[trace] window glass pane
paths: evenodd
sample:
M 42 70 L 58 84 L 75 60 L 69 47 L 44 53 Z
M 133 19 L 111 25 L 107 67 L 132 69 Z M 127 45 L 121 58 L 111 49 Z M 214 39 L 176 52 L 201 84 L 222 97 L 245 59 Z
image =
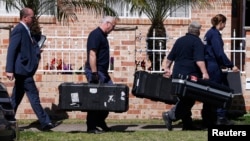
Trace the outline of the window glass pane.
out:
M 176 17 L 174 18 L 178 17 L 176 18 L 181 17 L 189 17 L 190 13 L 190 9 L 191 7 L 187 2 L 186 4 L 182 6 L 177 8 L 178 7 L 174 7 L 173 10 L 174 11 L 170 13 L 170 17 Z
M 3 16 L 11 16 L 11 15 L 15 16 L 19 16 L 19 10 L 13 8 L 11 11 L 7 12 L 5 6 L 5 2 L 4 1 L 0 1 L 0 15 Z
M 113 9 L 115 9 L 117 12 L 120 18 L 139 18 L 139 15 L 140 14 L 136 13 L 131 14 L 130 11 L 131 5 L 125 4 L 121 4 L 123 5 L 122 7 L 119 5 L 112 5 Z M 190 17 L 190 6 L 187 1 L 185 5 L 184 3 L 184 6 L 177 8 L 179 7 L 175 7 L 172 9 L 170 10 L 173 10 L 172 13 L 169 14 L 169 18 L 173 17 L 174 18 L 181 18 L 186 17 L 186 18 Z M 146 18 L 148 17 L 144 14 L 143 13 L 140 17 L 141 18 Z M 105 2 L 107 3 L 105 4 L 110 5 L 108 1 Z
M 113 9 L 118 13 L 120 19 L 121 18 L 137 18 L 139 17 L 138 13 L 130 13 L 130 11 L 131 5 L 125 4 L 124 5 L 121 1 L 122 4 L 112 4 Z M 111 5 L 108 0 L 106 2 L 107 5 Z M 143 15 L 142 15 L 141 17 L 147 17 Z

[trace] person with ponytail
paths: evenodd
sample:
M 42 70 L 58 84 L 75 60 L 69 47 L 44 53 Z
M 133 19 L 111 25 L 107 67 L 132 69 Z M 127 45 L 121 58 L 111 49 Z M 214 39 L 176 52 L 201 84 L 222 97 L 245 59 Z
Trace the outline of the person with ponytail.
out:
M 239 70 L 230 60 L 227 56 L 224 51 L 224 43 L 222 38 L 221 31 L 225 28 L 227 19 L 224 15 L 220 14 L 217 14 L 217 15 L 211 18 L 211 22 L 212 26 L 206 33 L 204 38 L 205 50 L 205 58 L 206 66 L 209 76 L 209 80 L 215 82 L 219 84 L 223 84 L 223 75 L 222 68 L 225 68 L 232 69 L 232 71 L 239 71 Z M 211 125 L 229 125 L 233 124 L 226 116 L 226 108 L 220 107 L 216 107 L 212 105 L 207 103 L 203 103 L 202 115 L 203 123 L 203 127 L 207 127 Z

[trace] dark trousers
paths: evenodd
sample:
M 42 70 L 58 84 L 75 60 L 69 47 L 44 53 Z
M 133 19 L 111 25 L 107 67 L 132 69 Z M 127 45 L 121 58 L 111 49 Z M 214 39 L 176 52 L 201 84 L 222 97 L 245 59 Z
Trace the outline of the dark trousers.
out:
M 220 119 L 227 119 L 226 115 L 227 109 L 225 108 L 218 107 L 211 104 L 205 103 L 203 103 L 202 114 L 202 123 L 204 127 L 208 127 L 216 124 L 217 120 Z
M 107 126 L 105 120 L 108 116 L 109 112 L 107 111 L 88 111 L 87 114 L 87 123 L 86 121 L 87 127 L 88 129 L 86 130 L 94 130 L 96 127 L 107 128 Z
M 216 124 L 217 116 L 217 115 L 216 111 L 217 107 L 211 104 L 207 103 L 203 103 L 203 107 L 201 112 L 202 120 L 202 124 L 205 128 L 206 127 L 212 126 Z
M 87 123 L 87 130 L 94 130 L 96 127 L 107 128 L 107 126 L 105 120 L 108 116 L 109 115 L 109 111 L 88 111 L 87 114 L 86 125 Z M 98 74 L 100 83 L 102 83 L 113 84 L 113 83 L 109 76 L 108 75 L 98 71 Z M 88 81 L 90 81 L 92 76 L 92 73 L 90 69 L 85 68 L 85 74 Z
M 226 113 L 227 109 L 225 108 L 216 106 L 212 104 L 207 103 L 203 103 L 203 106 L 201 114 L 202 116 L 202 123 L 204 127 L 208 127 L 216 124 L 217 119 L 220 118 L 226 118 Z M 225 75 L 220 71 L 215 72 L 219 74 L 215 75 L 213 75 L 210 77 L 210 81 L 215 82 L 213 83 L 218 83 L 218 85 L 226 85 L 227 87 L 227 79 Z M 220 79 L 221 78 L 223 79 Z
M 195 100 L 192 99 L 187 97 L 181 97 L 180 99 L 173 108 L 171 108 L 170 112 L 169 110 L 169 115 L 172 120 L 175 121 L 179 120 L 181 119 L 183 123 L 183 127 L 186 128 L 192 127 L 193 126 L 192 123 L 192 117 L 191 119 L 192 114 L 191 110 L 194 104 L 195 104 Z
M 32 108 L 36 115 L 38 119 L 41 124 L 41 127 L 43 127 L 50 123 L 51 121 L 48 115 L 44 110 L 41 105 L 40 102 L 39 94 L 32 75 L 28 77 L 19 75 L 15 75 L 15 83 L 11 97 L 11 102 L 13 107 L 15 111 L 16 112 L 19 105 L 22 100 L 25 93 L 25 91 L 28 98 Z

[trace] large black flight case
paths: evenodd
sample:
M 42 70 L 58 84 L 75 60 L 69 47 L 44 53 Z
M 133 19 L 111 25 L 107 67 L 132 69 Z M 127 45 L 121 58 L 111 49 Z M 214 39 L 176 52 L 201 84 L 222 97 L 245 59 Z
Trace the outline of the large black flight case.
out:
M 0 84 L 0 140 L 2 141 L 7 140 L 5 141 L 14 140 L 18 140 L 19 138 L 19 132 L 16 119 L 15 118 L 15 113 L 13 108 L 11 104 L 11 100 L 8 94 L 7 89 L 3 83 L 1 81 Z
M 181 97 L 189 97 L 194 99 L 195 100 L 200 101 L 204 103 L 208 103 L 221 107 L 229 107 L 231 103 L 233 96 L 233 90 L 226 86 L 219 84 L 206 80 L 201 79 L 193 76 L 189 76 L 183 79 L 181 75 L 179 78 L 173 78 L 172 81 L 173 86 L 172 88 L 175 94 Z
M 235 95 L 240 95 L 244 94 L 242 92 L 242 87 L 241 76 L 240 71 L 236 72 L 230 71 L 223 71 L 223 82 L 224 84 L 232 89 L 233 89 L 234 96 Z
M 129 88 L 127 85 L 121 84 L 111 84 L 113 85 L 105 84 L 97 84 L 81 83 L 65 82 L 60 84 L 58 88 L 59 90 L 59 105 L 60 109 L 68 111 L 86 111 L 99 110 L 116 112 L 120 113 L 121 112 L 126 112 L 128 109 L 129 92 Z
M 234 90 L 232 103 L 230 108 L 227 111 L 227 116 L 231 118 L 237 118 L 242 116 L 247 113 L 246 110 L 245 100 L 243 95 L 242 86 L 241 77 L 241 73 L 240 71 L 236 72 L 234 72 L 230 70 L 223 71 L 224 84 L 228 86 L 229 87 Z
M 171 78 L 166 78 L 164 77 L 160 74 L 152 74 L 145 71 L 136 71 L 134 75 L 134 79 L 132 91 L 132 94 L 137 97 L 142 98 L 146 98 L 154 101 L 158 101 L 163 102 L 167 104 L 175 104 L 177 101 L 177 96 L 173 95 L 172 92 L 172 82 Z

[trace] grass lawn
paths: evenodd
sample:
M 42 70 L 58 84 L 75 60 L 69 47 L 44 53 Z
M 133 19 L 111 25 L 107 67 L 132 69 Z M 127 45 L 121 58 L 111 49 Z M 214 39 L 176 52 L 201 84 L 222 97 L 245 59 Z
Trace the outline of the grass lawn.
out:
M 160 131 L 142 130 L 144 131 L 138 130 L 133 131 L 123 131 L 111 132 L 100 134 L 89 134 L 85 132 L 63 132 L 59 131 L 49 132 L 25 131 L 21 131 L 19 141 L 207 141 L 207 131 L 183 131 L 179 130 L 175 131 L 159 130 Z M 144 124 L 151 125 L 164 124 L 162 120 L 107 120 L 108 124 Z M 236 125 L 250 125 L 250 114 L 247 114 L 242 117 L 233 120 Z M 69 124 L 84 123 L 84 121 L 78 120 L 68 120 L 68 119 L 63 121 L 64 124 Z M 33 121 L 21 120 L 18 124 L 28 124 Z M 200 120 L 195 120 L 196 124 L 200 122 Z M 178 122 L 173 124 L 179 124 Z
M 207 132 L 205 131 L 198 131 L 194 132 L 188 131 L 175 131 L 171 132 L 165 131 L 146 131 L 124 132 L 114 132 L 99 134 L 76 133 L 54 132 L 32 132 L 28 131 L 30 132 L 21 132 L 21 136 L 20 140 L 23 141 L 206 141 L 207 139 Z

